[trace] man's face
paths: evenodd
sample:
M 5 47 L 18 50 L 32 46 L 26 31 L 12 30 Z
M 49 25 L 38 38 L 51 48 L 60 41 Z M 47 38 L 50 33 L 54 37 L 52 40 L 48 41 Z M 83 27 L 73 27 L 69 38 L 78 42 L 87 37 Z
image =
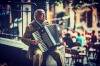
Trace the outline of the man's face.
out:
M 37 11 L 37 15 L 36 18 L 38 22 L 44 22 L 45 18 L 45 12 L 43 11 L 39 11 L 38 13 Z

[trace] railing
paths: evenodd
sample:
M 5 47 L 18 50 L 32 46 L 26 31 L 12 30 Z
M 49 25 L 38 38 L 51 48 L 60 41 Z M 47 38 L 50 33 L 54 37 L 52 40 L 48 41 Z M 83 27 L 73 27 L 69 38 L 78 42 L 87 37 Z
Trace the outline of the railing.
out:
M 36 9 L 36 4 L 35 3 L 27 2 L 28 3 L 24 2 L 26 3 L 22 2 L 8 2 L 6 3 L 0 3 L 0 37 L 12 39 L 14 39 L 18 37 L 22 37 L 25 31 L 26 26 L 35 18 L 32 17 L 35 9 Z

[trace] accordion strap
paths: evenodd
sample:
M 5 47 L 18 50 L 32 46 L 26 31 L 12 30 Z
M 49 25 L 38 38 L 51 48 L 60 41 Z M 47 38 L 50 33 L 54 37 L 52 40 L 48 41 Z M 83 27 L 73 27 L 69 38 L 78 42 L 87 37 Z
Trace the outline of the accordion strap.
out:
M 36 22 L 35 21 L 32 25 L 35 30 L 36 28 L 36 31 L 40 29 L 42 27 Z

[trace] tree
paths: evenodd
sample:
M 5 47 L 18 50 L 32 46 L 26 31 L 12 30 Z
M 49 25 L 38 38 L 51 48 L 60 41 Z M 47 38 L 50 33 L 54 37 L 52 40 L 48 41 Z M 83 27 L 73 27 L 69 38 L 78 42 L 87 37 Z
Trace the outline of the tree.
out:
M 56 3 L 62 3 L 64 1 L 62 0 L 47 0 L 45 1 L 49 2 L 49 4 L 59 5 Z
M 60 12 L 57 14 L 57 18 L 61 18 L 62 21 L 62 17 L 66 15 L 66 12 L 62 12 L 64 11 Z M 60 20 L 57 20 L 57 25 L 59 21 Z

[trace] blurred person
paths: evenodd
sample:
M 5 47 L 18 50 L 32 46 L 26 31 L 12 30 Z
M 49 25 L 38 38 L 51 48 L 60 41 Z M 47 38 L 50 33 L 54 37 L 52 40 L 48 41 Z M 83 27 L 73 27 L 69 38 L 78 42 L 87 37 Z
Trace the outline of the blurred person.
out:
M 88 43 L 89 47 L 95 48 L 94 44 L 95 44 L 96 41 L 97 43 L 97 36 L 95 34 L 95 30 L 93 30 L 91 34 L 91 39 L 89 45 Z M 95 53 L 93 51 L 93 57 L 95 57 Z
M 97 42 L 97 36 L 95 34 L 95 30 L 93 30 L 91 36 L 91 41 L 94 45 L 95 42 Z
M 58 25 L 60 30 L 58 31 L 60 31 L 60 35 L 61 37 L 65 37 L 66 30 L 64 29 L 63 20 L 62 18 L 61 21 L 60 19 Z
M 0 26 L 1 34 L 2 32 L 9 33 L 10 25 L 12 22 L 12 17 L 11 8 L 9 4 L 3 3 L 4 4 L 0 4 Z
M 81 38 L 82 36 L 82 46 L 86 46 L 87 45 L 86 42 L 86 37 L 82 34 Z
M 44 26 L 45 17 L 46 15 L 45 16 L 45 11 L 42 9 L 38 9 L 34 12 L 34 16 L 35 20 L 31 21 L 33 22 L 28 25 L 30 26 L 27 26 L 25 31 L 24 35 L 21 40 L 22 40 L 22 42 L 29 46 L 28 52 L 27 53 L 27 57 L 31 60 L 33 61 L 33 66 L 43 66 L 41 65 L 46 66 L 46 64 L 42 62 L 44 61 L 42 60 L 46 61 L 47 55 L 48 55 L 51 55 L 57 63 L 58 66 L 64 66 L 64 60 L 61 53 L 57 48 L 57 46 L 52 48 L 53 49 L 48 50 L 47 53 L 47 54 L 45 57 L 44 54 L 46 54 L 42 52 L 38 46 L 39 42 L 39 40 L 35 40 L 33 36 L 32 38 L 32 33 L 38 30 L 38 28 L 40 28 Z
M 83 42 L 82 40 L 82 46 L 87 45 L 86 42 L 87 44 L 86 39 L 86 30 L 85 29 L 87 28 L 83 27 L 81 29 L 82 34 L 81 34 Z
M 82 46 L 82 38 L 79 32 L 78 35 L 76 38 L 76 42 L 80 43 L 80 46 Z
M 67 28 L 66 31 L 66 33 L 70 33 L 68 34 L 72 35 L 72 33 L 71 29 Z
M 71 38 L 69 33 L 65 34 L 65 37 L 63 39 L 63 41 L 67 44 L 65 45 L 69 47 L 67 48 L 71 48 L 75 45 L 74 44 L 72 40 L 72 38 Z
M 73 30 L 71 35 L 73 42 L 77 42 L 76 41 L 77 34 L 75 30 Z
M 60 36 L 63 37 L 65 36 L 65 32 L 63 28 L 63 20 L 60 20 L 58 26 L 60 30 L 59 33 L 60 31 Z
M 62 38 L 66 37 L 66 34 L 69 33 L 71 37 L 72 34 L 72 32 L 73 31 L 69 30 L 69 28 L 65 29 L 62 29 Z

